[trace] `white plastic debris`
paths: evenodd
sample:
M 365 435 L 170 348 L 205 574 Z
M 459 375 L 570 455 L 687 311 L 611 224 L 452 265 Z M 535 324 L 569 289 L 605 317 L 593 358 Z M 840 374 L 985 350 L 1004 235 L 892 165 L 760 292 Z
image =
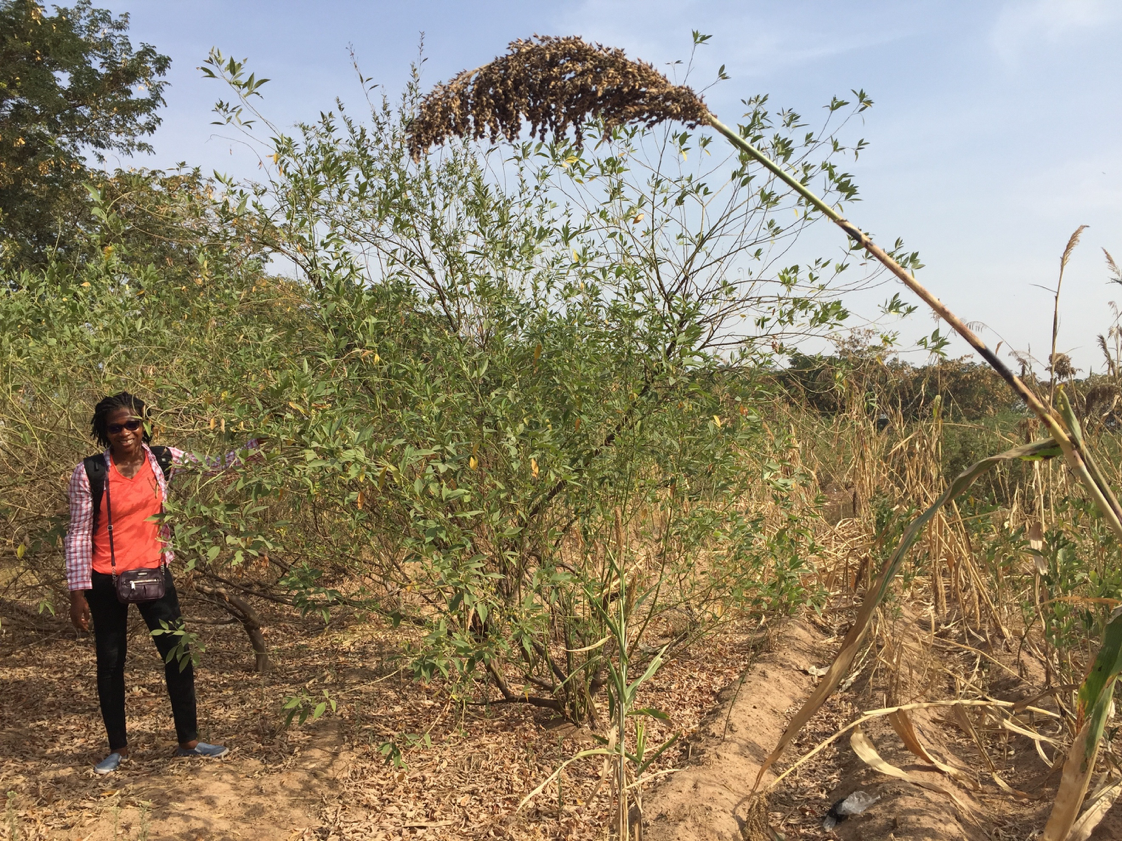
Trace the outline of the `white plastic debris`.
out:
M 823 828 L 831 829 L 851 815 L 861 814 L 879 800 L 880 796 L 873 796 L 862 790 L 858 790 L 833 804 L 823 820 Z

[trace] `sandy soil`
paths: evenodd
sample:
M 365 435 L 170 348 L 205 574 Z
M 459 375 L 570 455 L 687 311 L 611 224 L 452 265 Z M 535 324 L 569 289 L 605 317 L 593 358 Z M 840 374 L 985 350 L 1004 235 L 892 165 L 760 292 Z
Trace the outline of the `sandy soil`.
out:
M 230 745 L 230 757 L 210 762 L 176 759 L 160 664 L 139 620 L 129 648 L 129 717 L 134 755 L 116 776 L 97 777 L 90 767 L 105 752 L 92 675 L 92 639 L 69 632 L 23 631 L 9 623 L 0 628 L 0 789 L 6 799 L 0 839 L 90 841 L 166 839 L 186 841 L 432 838 L 588 839 L 609 837 L 611 807 L 599 760 L 572 763 L 538 798 L 519 811 L 521 799 L 590 741 L 588 732 L 555 726 L 549 714 L 522 706 L 464 706 L 446 684 L 418 684 L 405 675 L 408 633 L 372 622 L 334 620 L 332 626 L 277 610 L 267 616 L 275 669 L 263 678 L 253 673 L 251 652 L 237 628 L 199 625 L 205 650 L 199 683 L 204 739 Z M 963 720 L 945 708 L 916 711 L 911 719 L 930 751 L 969 779 L 953 780 L 908 752 L 885 718 L 874 719 L 863 730 L 883 759 L 910 775 L 907 781 L 885 776 L 859 760 L 844 736 L 757 800 L 749 796 L 760 764 L 835 652 L 850 611 L 836 607 L 822 618 L 810 613 L 764 635 L 755 627 L 735 627 L 664 668 L 646 687 L 640 702 L 669 712 L 672 721 L 651 729 L 653 745 L 675 732 L 684 737 L 653 770 L 662 774 L 643 799 L 643 837 L 650 839 L 865 839 L 995 841 L 1038 838 L 1057 786 L 1029 739 L 1003 731 L 981 711 Z M 1013 700 L 1037 694 L 1043 677 L 1038 662 L 1001 644 L 984 646 L 955 624 L 935 627 L 904 614 L 879 626 L 850 686 L 833 696 L 776 765 L 777 774 L 863 712 L 890 704 L 978 695 Z M 302 694 L 315 702 L 326 691 L 338 702 L 337 714 L 283 728 L 284 700 Z M 832 803 L 857 789 L 881 798 L 867 811 L 827 832 L 820 823 Z M 1115 805 L 1091 839 L 1122 838 L 1122 807 Z M 1030 795 L 1022 800 L 999 791 L 988 762 L 1007 784 Z M 1041 718 L 1039 732 L 1064 737 L 1061 727 Z M 401 765 L 386 762 L 398 750 Z

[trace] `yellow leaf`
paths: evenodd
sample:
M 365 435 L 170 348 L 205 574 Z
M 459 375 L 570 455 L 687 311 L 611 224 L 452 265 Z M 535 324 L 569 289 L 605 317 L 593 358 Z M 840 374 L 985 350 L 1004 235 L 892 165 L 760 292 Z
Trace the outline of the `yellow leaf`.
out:
M 365 501 L 365 495 L 363 491 L 359 491 L 356 500 L 356 508 L 360 510 L 362 509 Z
M 26 545 L 22 544 L 17 548 L 16 554 L 18 559 L 22 559 L 26 552 Z
M 473 456 L 469 458 L 469 468 L 473 470 L 477 467 L 477 459 Z
M 538 478 L 539 474 L 539 467 L 535 458 L 531 458 L 531 471 L 534 478 Z
M 632 224 L 637 224 L 641 222 L 644 218 L 645 214 L 644 213 L 640 213 L 632 219 Z
M 90 285 L 90 283 L 88 281 L 83 283 L 79 285 L 81 285 L 81 287 L 89 287 Z
M 212 430 L 215 428 L 216 424 L 216 419 L 212 416 L 209 422 L 209 429 Z
M 714 415 L 713 420 L 716 426 L 719 428 L 722 426 L 722 422 L 720 417 L 718 415 Z
M 850 738 L 851 746 L 859 758 L 875 770 L 885 775 L 898 778 L 927 789 L 941 793 L 949 797 L 961 810 L 965 815 L 973 815 L 974 811 L 969 804 L 959 798 L 950 787 L 941 783 L 920 778 L 885 761 L 878 753 L 859 726 L 853 732 Z

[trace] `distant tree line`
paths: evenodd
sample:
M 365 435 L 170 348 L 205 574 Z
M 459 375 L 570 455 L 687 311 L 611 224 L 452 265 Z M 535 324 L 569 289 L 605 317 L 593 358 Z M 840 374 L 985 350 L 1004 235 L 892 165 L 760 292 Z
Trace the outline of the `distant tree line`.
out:
M 870 348 L 843 347 L 831 355 L 792 353 L 786 366 L 770 374 L 786 400 L 827 416 L 861 411 L 874 418 L 883 415 L 893 420 L 911 421 L 930 417 L 937 400 L 945 420 L 976 422 L 1011 413 L 1021 415 L 1024 410 L 999 377 L 987 365 L 966 359 L 944 358 L 918 367 Z M 1073 369 L 1060 379 L 1082 419 L 1112 427 L 1118 425 L 1122 392 L 1117 376 L 1095 374 L 1078 380 Z M 1034 380 L 1030 370 L 1022 373 Z

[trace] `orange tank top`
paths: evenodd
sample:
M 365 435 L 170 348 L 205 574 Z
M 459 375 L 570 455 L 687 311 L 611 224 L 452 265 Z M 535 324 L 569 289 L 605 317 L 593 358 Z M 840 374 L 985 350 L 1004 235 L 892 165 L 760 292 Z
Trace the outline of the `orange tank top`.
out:
M 159 566 L 164 548 L 159 536 L 159 523 L 153 518 L 162 510 L 162 494 L 150 463 L 146 458 L 139 471 L 131 478 L 124 477 L 114 464 L 110 464 L 108 493 L 102 495 L 98 517 L 98 529 L 94 536 L 92 566 L 95 571 L 106 574 L 113 572 L 108 534 L 107 503 L 111 502 L 113 527 L 113 550 L 116 573 L 139 568 L 155 568 Z

